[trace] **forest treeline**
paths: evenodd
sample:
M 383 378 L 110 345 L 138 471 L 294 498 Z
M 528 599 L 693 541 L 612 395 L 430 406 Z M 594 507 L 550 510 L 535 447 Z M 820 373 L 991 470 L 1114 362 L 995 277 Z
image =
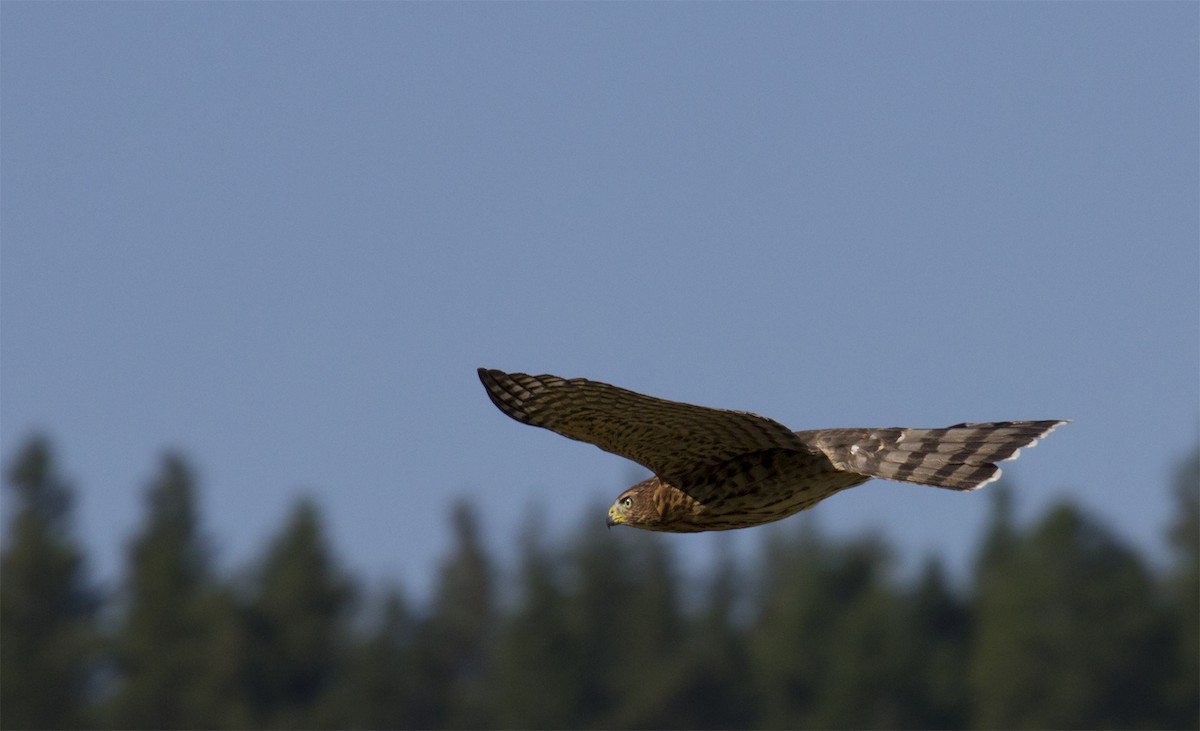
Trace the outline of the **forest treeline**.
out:
M 0 567 L 0 726 L 7 728 L 1135 728 L 1198 728 L 1200 713 L 1200 451 L 1181 464 L 1171 486 L 1135 485 L 1130 490 L 1171 489 L 1177 508 L 1168 536 L 1171 563 L 1156 569 L 1076 505 L 1060 504 L 1026 525 L 1014 522 L 1010 493 L 1003 484 L 991 487 L 992 514 L 966 582 L 949 582 L 936 558 L 903 580 L 890 569 L 896 560 L 887 544 L 869 538 L 832 540 L 801 518 L 769 531 L 755 561 L 718 560 L 705 580 L 683 577 L 657 535 L 628 530 L 581 529 L 566 545 L 546 545 L 532 521 L 515 566 L 495 567 L 468 504 L 458 505 L 449 517 L 456 543 L 439 568 L 431 598 L 415 606 L 400 589 L 366 591 L 335 559 L 315 503 L 300 501 L 251 567 L 219 576 L 210 559 L 191 469 L 179 455 L 166 455 L 145 494 L 145 515 L 128 544 L 120 586 L 102 593 L 86 575 L 87 560 L 72 532 L 72 488 L 60 474 L 50 442 L 35 436 L 12 458 L 6 469 L 7 536 Z

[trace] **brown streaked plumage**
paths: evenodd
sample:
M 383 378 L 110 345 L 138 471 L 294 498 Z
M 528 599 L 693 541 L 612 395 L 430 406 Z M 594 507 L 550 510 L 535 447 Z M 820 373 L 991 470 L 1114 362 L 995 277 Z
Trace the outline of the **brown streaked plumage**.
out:
M 764 524 L 792 515 L 840 491 L 877 477 L 962 491 L 975 489 L 1001 476 L 996 462 L 1009 460 L 1066 421 L 1060 420 L 966 423 L 938 429 L 906 428 L 826 429 L 794 432 L 775 421 L 752 413 L 703 407 L 655 398 L 595 381 L 478 369 L 479 377 L 496 407 L 515 420 L 547 429 L 635 461 L 655 474 L 623 492 L 609 510 L 608 525 L 623 524 L 650 530 L 680 532 L 734 529 Z

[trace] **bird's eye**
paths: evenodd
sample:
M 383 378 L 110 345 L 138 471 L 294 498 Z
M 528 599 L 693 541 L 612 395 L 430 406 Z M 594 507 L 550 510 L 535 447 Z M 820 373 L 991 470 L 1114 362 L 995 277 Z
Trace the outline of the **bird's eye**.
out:
M 626 509 L 631 508 L 632 504 L 632 497 L 626 497 L 622 500 L 622 504 Z

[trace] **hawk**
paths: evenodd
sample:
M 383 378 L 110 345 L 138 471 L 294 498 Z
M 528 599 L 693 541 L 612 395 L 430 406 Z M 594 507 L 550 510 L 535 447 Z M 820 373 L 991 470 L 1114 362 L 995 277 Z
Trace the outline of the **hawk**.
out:
M 751 413 L 705 407 L 655 398 L 596 381 L 479 369 L 478 374 L 492 402 L 505 414 L 522 423 L 542 427 L 627 458 L 649 469 L 655 475 L 623 491 L 608 510 L 607 525 L 622 524 L 653 531 L 692 532 L 735 529 L 760 525 L 788 517 L 840 491 L 877 477 L 961 491 L 974 490 L 1000 477 L 998 462 L 1009 460 L 1067 421 L 1057 420 L 963 423 L 944 428 L 836 428 L 794 432 L 774 420 Z

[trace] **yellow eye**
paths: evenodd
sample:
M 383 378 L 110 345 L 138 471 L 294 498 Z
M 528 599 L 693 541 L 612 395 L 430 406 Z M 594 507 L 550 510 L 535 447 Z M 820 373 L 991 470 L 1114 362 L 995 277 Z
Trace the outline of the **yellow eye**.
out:
M 625 497 L 622 501 L 622 505 L 627 509 L 631 508 L 632 504 L 632 497 Z

